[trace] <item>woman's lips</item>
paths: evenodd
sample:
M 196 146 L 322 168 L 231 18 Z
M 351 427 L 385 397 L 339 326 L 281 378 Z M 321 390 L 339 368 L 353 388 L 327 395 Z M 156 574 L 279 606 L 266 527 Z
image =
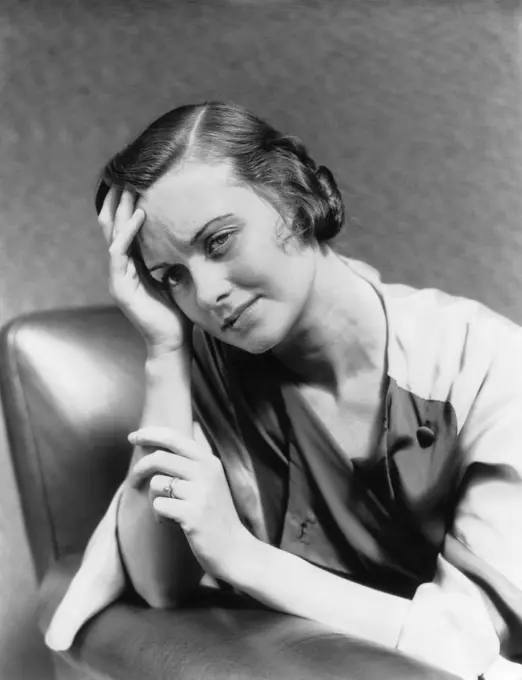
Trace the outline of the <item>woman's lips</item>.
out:
M 254 304 L 256 303 L 259 298 L 255 298 L 243 307 L 238 315 L 237 315 L 231 320 L 222 325 L 222 329 L 227 330 L 234 327 L 244 314 L 251 309 Z

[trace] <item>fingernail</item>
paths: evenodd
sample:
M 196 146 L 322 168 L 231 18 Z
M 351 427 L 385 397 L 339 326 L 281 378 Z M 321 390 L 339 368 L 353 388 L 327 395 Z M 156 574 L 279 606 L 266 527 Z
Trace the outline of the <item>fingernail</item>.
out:
M 128 436 L 128 441 L 131 443 L 135 444 L 137 440 L 137 435 L 135 432 L 131 432 Z

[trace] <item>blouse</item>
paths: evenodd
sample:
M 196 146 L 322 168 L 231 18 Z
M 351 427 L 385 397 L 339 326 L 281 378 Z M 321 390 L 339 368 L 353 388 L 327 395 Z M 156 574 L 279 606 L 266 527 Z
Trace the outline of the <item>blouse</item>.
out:
M 396 644 L 398 649 L 438 666 L 444 654 L 481 658 L 481 671 L 487 680 L 516 680 L 522 678 L 522 452 L 518 427 L 522 411 L 522 328 L 479 303 L 432 289 L 419 290 L 401 284 L 384 284 L 373 267 L 341 256 L 345 264 L 368 281 L 379 295 L 387 319 L 386 388 L 381 437 L 369 461 L 350 460 L 350 452 L 341 449 L 315 412 L 308 406 L 272 354 L 250 355 L 195 328 L 192 370 L 193 411 L 215 453 L 221 458 L 237 511 L 244 524 L 258 538 L 345 578 L 411 601 Z M 90 542 L 80 568 L 56 612 L 47 631 L 46 644 L 55 649 L 67 649 L 84 622 L 119 596 L 126 586 L 117 540 L 116 515 L 121 486 Z

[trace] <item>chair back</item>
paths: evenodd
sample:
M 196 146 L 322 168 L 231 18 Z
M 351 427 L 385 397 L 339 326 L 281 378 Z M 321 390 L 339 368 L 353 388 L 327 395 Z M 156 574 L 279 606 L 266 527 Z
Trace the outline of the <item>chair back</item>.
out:
M 145 345 L 140 335 L 117 307 L 99 306 L 65 310 L 46 311 L 28 314 L 11 321 L 0 333 L 0 392 L 6 424 L 7 437 L 37 578 L 41 579 L 51 562 L 65 555 L 81 551 L 108 505 L 113 494 L 126 473 L 132 450 L 127 434 L 138 427 L 144 398 L 144 375 Z

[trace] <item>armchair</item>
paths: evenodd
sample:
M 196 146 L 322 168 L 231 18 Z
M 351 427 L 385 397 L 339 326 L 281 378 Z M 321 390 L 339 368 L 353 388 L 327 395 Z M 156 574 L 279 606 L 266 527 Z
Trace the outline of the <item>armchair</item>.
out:
M 11 321 L 0 333 L 0 394 L 4 409 L 9 444 L 39 588 L 40 625 L 44 631 L 77 566 L 85 545 L 127 470 L 131 451 L 126 435 L 138 426 L 143 396 L 144 347 L 138 334 L 117 307 L 103 306 L 33 313 Z M 261 679 L 338 680 L 450 680 L 452 676 L 385 649 L 335 633 L 314 622 L 271 611 L 251 599 L 203 585 L 185 607 L 171 611 L 151 609 L 130 593 L 100 613 L 83 627 L 69 652 L 54 655 L 59 680 L 99 678 L 129 680 Z

